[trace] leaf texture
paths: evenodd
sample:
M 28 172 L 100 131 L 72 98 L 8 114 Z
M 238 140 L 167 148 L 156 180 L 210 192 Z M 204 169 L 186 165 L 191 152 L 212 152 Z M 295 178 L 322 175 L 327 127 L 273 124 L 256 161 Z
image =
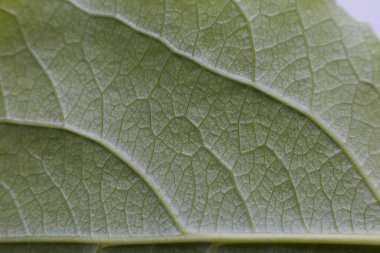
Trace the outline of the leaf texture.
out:
M 21 252 L 32 253 L 36 252 L 43 253 L 67 253 L 71 252 L 94 253 L 265 253 L 269 252 L 274 253 L 318 253 L 322 252 L 337 253 L 344 253 L 348 252 L 353 253 L 374 253 L 378 252 L 378 247 L 364 246 L 347 246 L 325 245 L 310 245 L 306 246 L 298 245 L 249 245 L 228 245 L 222 246 L 206 244 L 181 244 L 159 245 L 149 245 L 127 246 L 110 247 L 102 248 L 92 245 L 70 244 L 2 244 L 0 247 L 0 251 L 12 253 Z
M 32 242 L 76 242 L 97 244 L 83 246 L 83 252 L 133 252 L 134 248 L 151 252 L 185 252 L 190 249 L 200 252 L 323 252 L 325 246 L 254 245 L 230 246 L 223 244 L 256 242 L 289 243 L 305 240 L 310 243 L 380 244 L 380 98 L 380 44 L 366 27 L 356 23 L 330 1 L 204 1 L 38 0 L 34 1 L 2 0 L 0 6 L 0 241 L 9 243 Z M 41 252 L 52 249 L 50 244 L 13 245 L 3 244 L 0 251 L 10 248 Z M 102 247 L 111 244 L 147 244 L 168 243 L 161 246 Z M 375 252 L 379 247 L 351 247 L 353 252 Z M 332 253 L 349 248 L 326 246 Z M 195 247 L 177 243 L 205 243 Z M 68 249 L 58 244 L 57 253 Z

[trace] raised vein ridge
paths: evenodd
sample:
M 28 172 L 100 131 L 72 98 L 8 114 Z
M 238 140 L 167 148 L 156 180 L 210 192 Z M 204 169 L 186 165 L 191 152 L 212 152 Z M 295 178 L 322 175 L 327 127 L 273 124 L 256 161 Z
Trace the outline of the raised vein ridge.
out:
M 95 135 L 87 133 L 78 129 L 68 126 L 64 124 L 52 123 L 47 123 L 10 119 L 0 119 L 0 124 L 8 124 L 30 126 L 44 128 L 61 130 L 66 131 L 79 136 L 96 143 L 103 147 L 116 157 L 121 160 L 135 172 L 148 186 L 160 201 L 168 213 L 173 222 L 181 234 L 186 234 L 185 227 L 177 217 L 176 212 L 172 207 L 169 200 L 167 200 L 165 196 L 162 195 L 157 185 L 146 175 L 133 163 L 133 161 L 123 154 L 113 145 Z
M 378 203 L 380 203 L 380 193 L 378 193 L 375 186 L 365 175 L 365 173 L 352 154 L 345 146 L 342 140 L 332 131 L 328 130 L 328 126 L 321 120 L 311 114 L 306 107 L 282 96 L 270 90 L 264 85 L 259 83 L 222 70 L 204 63 L 190 54 L 184 52 L 176 48 L 172 44 L 156 34 L 140 27 L 125 18 L 109 14 L 97 13 L 90 11 L 81 6 L 73 0 L 68 0 L 73 6 L 91 16 L 115 19 L 116 20 L 126 25 L 133 30 L 143 35 L 156 40 L 160 42 L 175 54 L 185 58 L 197 64 L 198 66 L 225 78 L 230 80 L 255 89 L 289 107 L 303 115 L 318 126 L 320 128 L 342 149 L 361 177 Z

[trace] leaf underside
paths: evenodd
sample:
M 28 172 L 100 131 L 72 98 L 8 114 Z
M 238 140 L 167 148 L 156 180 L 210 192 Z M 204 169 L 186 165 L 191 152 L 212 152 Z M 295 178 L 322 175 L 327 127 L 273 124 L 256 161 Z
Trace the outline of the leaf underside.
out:
M 379 252 L 380 237 L 380 44 L 368 28 L 355 22 L 331 1 L 276 1 L 222 0 L 218 1 L 86 0 L 1 0 L 0 7 L 0 241 L 0 252 L 242 252 Z M 359 244 L 376 246 L 344 246 L 319 244 Z

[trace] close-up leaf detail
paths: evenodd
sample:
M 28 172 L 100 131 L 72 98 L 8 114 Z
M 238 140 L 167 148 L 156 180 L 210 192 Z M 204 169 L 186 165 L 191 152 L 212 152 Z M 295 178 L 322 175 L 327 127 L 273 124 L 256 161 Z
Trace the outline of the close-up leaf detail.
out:
M 266 253 L 273 252 L 380 252 L 380 43 L 369 27 L 354 20 L 331 0 L 103 0 L 0 0 L 0 252 L 81 252 L 85 253 L 142 252 Z

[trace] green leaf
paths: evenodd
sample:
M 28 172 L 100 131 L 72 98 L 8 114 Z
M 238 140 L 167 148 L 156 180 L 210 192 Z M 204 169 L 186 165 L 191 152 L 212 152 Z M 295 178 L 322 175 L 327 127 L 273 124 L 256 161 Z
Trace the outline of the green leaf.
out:
M 0 5 L 0 240 L 0 252 L 35 252 L 220 252 L 376 252 L 380 251 L 380 44 L 368 28 L 355 22 L 331 1 L 302 0 L 298 1 L 220 0 L 216 1 L 140 0 L 1 0 Z M 349 244 L 344 246 L 319 244 Z

